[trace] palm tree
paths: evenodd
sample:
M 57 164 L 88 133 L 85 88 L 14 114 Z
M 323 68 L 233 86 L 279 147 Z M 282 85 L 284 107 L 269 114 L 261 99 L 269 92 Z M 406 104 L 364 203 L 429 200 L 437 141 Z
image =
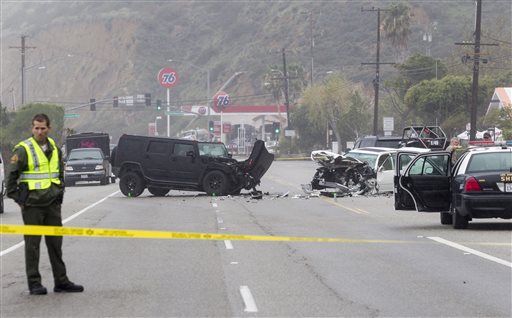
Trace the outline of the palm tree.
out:
M 403 50 L 407 47 L 407 43 L 408 37 L 410 33 L 410 9 L 406 4 L 401 3 L 391 5 L 390 9 L 386 13 L 380 27 L 383 32 L 386 39 L 391 40 L 392 45 L 399 51 Z
M 264 82 L 263 84 L 264 88 L 272 94 L 274 98 L 278 112 L 278 119 L 280 123 L 280 134 L 279 138 L 280 140 L 282 135 L 284 138 L 284 126 L 285 120 L 284 120 L 280 111 L 281 100 L 284 91 L 283 76 L 282 72 L 278 69 L 277 65 L 270 65 L 268 70 L 264 75 Z
M 275 64 L 269 66 L 269 67 L 264 75 L 264 88 L 272 94 L 274 98 L 278 112 L 278 116 L 281 126 L 280 135 L 284 137 L 284 129 L 286 121 L 282 116 L 279 106 L 284 95 L 285 85 L 283 72 L 279 69 L 277 65 Z M 303 66 L 295 64 L 289 64 L 287 71 L 289 90 L 289 99 L 290 105 L 294 105 L 297 100 L 304 89 L 307 85 L 307 81 Z

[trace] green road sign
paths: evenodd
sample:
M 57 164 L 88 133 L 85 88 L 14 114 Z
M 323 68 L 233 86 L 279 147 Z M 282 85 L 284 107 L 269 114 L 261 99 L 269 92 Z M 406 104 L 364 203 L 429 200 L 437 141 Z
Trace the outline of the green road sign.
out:
M 79 118 L 80 116 L 80 114 L 75 114 L 71 113 L 69 114 L 64 114 L 64 118 Z
M 165 111 L 164 113 L 165 115 L 174 116 L 183 116 L 186 114 L 183 112 L 169 111 Z

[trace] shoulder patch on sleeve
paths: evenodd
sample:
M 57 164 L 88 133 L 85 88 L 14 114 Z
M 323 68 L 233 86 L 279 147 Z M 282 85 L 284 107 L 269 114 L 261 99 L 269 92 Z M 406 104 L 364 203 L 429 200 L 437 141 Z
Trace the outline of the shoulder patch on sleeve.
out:
M 18 158 L 17 154 L 15 154 L 11 157 L 10 162 L 11 164 L 15 164 L 18 160 Z

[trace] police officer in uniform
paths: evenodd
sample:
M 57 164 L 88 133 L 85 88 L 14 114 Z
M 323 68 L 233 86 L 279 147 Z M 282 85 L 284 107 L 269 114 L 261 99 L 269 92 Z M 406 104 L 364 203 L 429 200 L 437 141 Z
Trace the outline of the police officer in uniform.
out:
M 50 129 L 50 120 L 46 114 L 36 114 L 32 120 L 32 137 L 18 143 L 14 148 L 14 153 L 10 161 L 10 166 L 7 184 L 7 196 L 13 199 L 21 208 L 24 225 L 35 225 L 62 226 L 61 207 L 64 192 L 62 152 L 52 139 L 47 136 Z M 62 258 L 62 236 L 44 236 L 54 277 L 54 292 L 80 292 L 84 290 L 83 286 L 75 284 L 69 280 L 66 274 L 66 268 Z M 25 235 L 25 263 L 29 290 L 31 295 L 42 295 L 47 294 L 47 290 L 42 284 L 39 269 L 39 261 L 41 236 L 33 235 Z

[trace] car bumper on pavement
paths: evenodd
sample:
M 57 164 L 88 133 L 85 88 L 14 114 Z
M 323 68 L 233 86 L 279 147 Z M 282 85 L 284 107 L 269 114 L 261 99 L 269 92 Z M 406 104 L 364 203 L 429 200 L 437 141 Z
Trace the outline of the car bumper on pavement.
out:
M 473 195 L 463 194 L 461 198 L 461 205 L 457 209 L 461 215 L 468 215 L 474 218 L 492 218 L 492 217 L 508 219 L 512 218 L 512 193 L 502 193 L 504 194 L 492 195 Z
M 65 173 L 65 181 L 77 182 L 78 181 L 100 181 L 104 179 L 105 179 L 105 175 L 104 171 L 95 171 L 93 172 L 75 172 Z

